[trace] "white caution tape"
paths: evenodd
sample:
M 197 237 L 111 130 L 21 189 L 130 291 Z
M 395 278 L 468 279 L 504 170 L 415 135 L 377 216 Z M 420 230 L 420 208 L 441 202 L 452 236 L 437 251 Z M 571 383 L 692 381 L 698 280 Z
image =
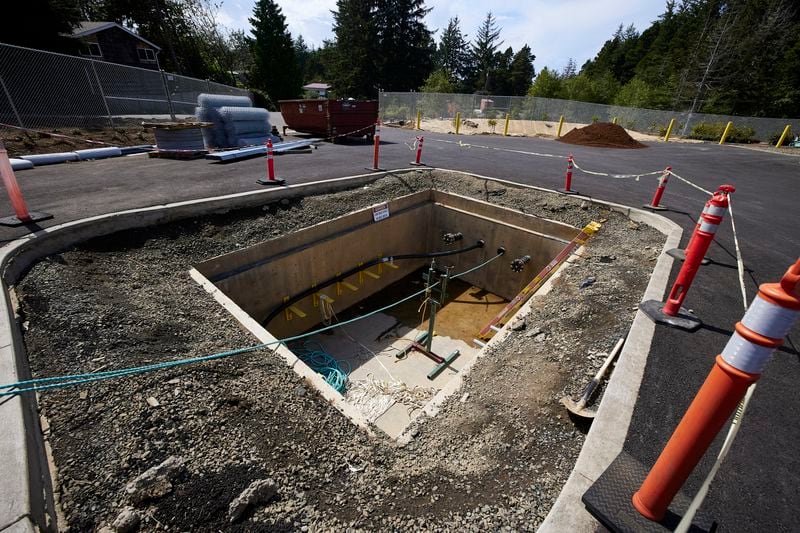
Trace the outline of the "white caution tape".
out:
M 584 169 L 578 165 L 573 158 L 573 163 L 575 168 L 587 174 L 608 177 L 615 179 L 635 179 L 635 181 L 639 181 L 639 178 L 646 176 L 653 175 L 661 175 L 665 171 L 661 170 L 636 174 L 619 174 L 607 173 L 592 171 Z
M 735 220 L 732 205 L 732 200 L 729 196 L 728 201 L 729 203 L 728 208 L 733 236 L 737 260 L 737 267 L 741 292 L 743 300 L 743 306 L 746 312 L 748 308 L 748 303 L 744 278 L 744 264 L 743 259 L 739 245 L 738 237 L 736 229 Z
M 438 139 L 430 139 L 430 141 L 458 145 L 459 147 L 464 149 L 477 148 L 511 153 L 515 153 L 540 157 L 546 157 L 562 159 L 567 159 L 567 156 L 540 153 L 518 150 L 493 147 L 490 146 L 465 143 L 461 141 L 453 141 Z
M 689 180 L 682 177 L 676 174 L 672 171 L 668 172 L 673 176 L 687 184 L 709 195 L 713 195 L 713 193 L 699 186 Z

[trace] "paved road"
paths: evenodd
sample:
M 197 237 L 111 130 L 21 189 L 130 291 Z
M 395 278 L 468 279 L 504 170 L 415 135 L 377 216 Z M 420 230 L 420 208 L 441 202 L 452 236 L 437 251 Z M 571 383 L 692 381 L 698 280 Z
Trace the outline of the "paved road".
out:
M 749 271 L 746 280 L 748 299 L 753 297 L 758 283 L 777 280 L 800 253 L 800 158 L 712 144 L 655 144 L 641 150 L 614 150 L 573 146 L 546 139 L 479 136 L 468 137 L 426 133 L 423 161 L 439 167 L 462 170 L 550 188 L 563 187 L 565 159 L 458 146 L 456 140 L 497 148 L 563 156 L 572 153 L 581 167 L 601 172 L 632 173 L 652 171 L 671 165 L 675 172 L 712 191 L 723 182 L 738 187 L 733 199 L 740 245 Z M 729 531 L 775 531 L 796 529 L 795 507 L 800 500 L 800 461 L 798 457 L 800 397 L 796 391 L 800 378 L 800 326 L 765 371 L 738 438 L 704 506 Z M 709 254 L 714 262 L 701 270 L 686 302 L 709 326 L 693 334 L 657 327 L 643 382 L 625 448 L 645 464 L 652 464 L 744 311 L 735 266 L 733 237 L 730 224 L 725 221 Z M 263 157 L 224 165 L 202 160 L 184 162 L 134 157 L 60 165 L 19 172 L 18 177 L 31 209 L 49 211 L 57 217 L 46 226 L 105 212 L 261 188 L 253 182 L 264 174 Z M 285 155 L 275 160 L 279 176 L 295 183 L 359 174 L 371 165 L 371 146 L 356 141 L 339 145 L 324 144 L 311 155 Z M 617 180 L 586 175 L 576 171 L 573 186 L 583 194 L 634 206 L 647 202 L 655 189 L 655 179 Z M 673 178 L 662 202 L 674 209 L 663 214 L 685 227 L 684 244 L 707 197 Z M 381 163 L 384 168 L 407 167 L 412 158 L 413 131 L 384 128 Z M 24 234 L 27 230 L 0 229 L 0 239 L 6 240 Z M 713 454 L 709 454 L 697 472 L 707 473 Z M 687 486 L 692 493 L 702 479 L 694 475 Z M 11 213 L 6 198 L 0 204 L 0 213 Z

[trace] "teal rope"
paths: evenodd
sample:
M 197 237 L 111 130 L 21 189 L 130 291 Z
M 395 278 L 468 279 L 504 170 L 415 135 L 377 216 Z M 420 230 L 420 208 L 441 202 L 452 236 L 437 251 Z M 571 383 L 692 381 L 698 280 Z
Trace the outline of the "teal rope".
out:
M 306 341 L 298 346 L 289 347 L 295 355 L 296 355 L 313 370 L 323 376 L 326 382 L 341 394 L 345 393 L 348 376 L 350 372 L 350 365 L 345 361 L 344 367 L 322 347 L 320 343 L 316 341 Z
M 76 385 L 138 374 L 191 364 L 221 359 L 266 348 L 272 346 L 300 340 L 332 329 L 350 324 L 390 309 L 424 293 L 439 284 L 437 283 L 411 294 L 397 301 L 363 315 L 309 332 L 269 342 L 203 356 L 188 358 L 117 370 L 31 379 L 5 385 L 0 385 L 0 389 L 16 389 L 0 392 L 0 397 L 16 395 L 27 392 L 64 388 Z M 498 258 L 503 254 L 499 254 L 465 271 L 451 277 L 458 278 L 484 267 Z

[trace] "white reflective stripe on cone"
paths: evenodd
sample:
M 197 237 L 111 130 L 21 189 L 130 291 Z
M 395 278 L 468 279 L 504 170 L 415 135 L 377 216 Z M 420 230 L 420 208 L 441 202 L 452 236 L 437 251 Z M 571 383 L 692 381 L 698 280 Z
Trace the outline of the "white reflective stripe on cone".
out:
M 771 355 L 774 350 L 774 348 L 760 346 L 749 341 L 738 334 L 738 332 L 734 332 L 721 354 L 723 359 L 732 366 L 744 372 L 755 374 L 760 374 L 763 370 Z
M 776 339 L 782 339 L 788 334 L 792 327 L 800 312 L 778 306 L 758 296 L 757 296 L 747 311 L 741 323 L 751 330 L 764 336 Z
M 703 220 L 701 223 L 700 230 L 709 233 L 716 233 L 717 229 L 719 225 L 717 224 L 710 223 Z
M 727 208 L 712 205 L 710 206 L 709 206 L 707 211 L 703 211 L 707 214 L 708 214 L 716 216 L 721 216 L 725 213 L 726 209 Z

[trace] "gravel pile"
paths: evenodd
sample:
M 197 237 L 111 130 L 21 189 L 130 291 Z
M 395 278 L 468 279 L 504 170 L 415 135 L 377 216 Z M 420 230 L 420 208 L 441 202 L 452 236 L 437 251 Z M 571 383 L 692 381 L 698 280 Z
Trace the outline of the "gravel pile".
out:
M 16 287 L 24 316 L 25 340 L 34 376 L 105 370 L 245 346 L 256 343 L 186 272 L 193 263 L 299 229 L 397 196 L 432 186 L 580 226 L 592 220 L 606 220 L 602 229 L 588 242 L 584 258 L 567 267 L 550 295 L 539 300 L 509 338 L 483 358 L 435 418 L 419 420 L 404 443 L 365 435 L 325 402 L 269 350 L 202 364 L 41 394 L 40 404 L 57 471 L 55 487 L 67 531 L 146 531 L 373 530 L 534 530 L 546 515 L 569 474 L 583 442 L 585 429 L 571 421 L 558 401 L 564 393 L 576 395 L 630 324 L 663 242 L 663 235 L 619 215 L 569 197 L 507 187 L 457 175 L 426 172 L 389 176 L 365 188 L 112 235 L 38 262 Z

